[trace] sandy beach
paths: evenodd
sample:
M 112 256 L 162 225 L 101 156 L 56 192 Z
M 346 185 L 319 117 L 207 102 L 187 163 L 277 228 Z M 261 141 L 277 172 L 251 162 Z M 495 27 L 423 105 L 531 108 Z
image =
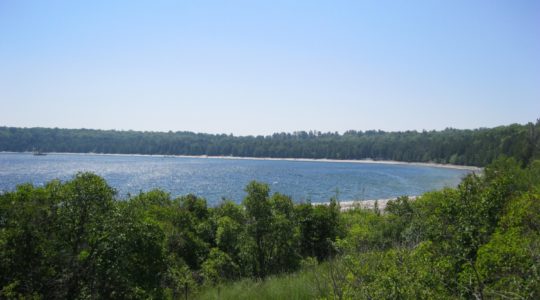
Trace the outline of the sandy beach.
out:
M 282 158 L 260 157 L 247 157 L 225 156 L 196 156 L 174 155 L 174 157 L 208 158 L 229 159 L 236 160 L 265 160 L 288 161 L 313 162 L 347 163 L 374 164 L 410 165 L 430 167 L 445 168 L 458 169 L 476 171 L 482 171 L 483 169 L 479 167 L 473 166 L 456 165 L 446 164 L 431 163 L 413 162 L 406 162 L 387 160 L 373 160 L 371 159 L 353 160 L 325 159 L 297 158 Z
M 343 201 L 339 202 L 341 211 L 345 211 L 350 210 L 355 208 L 370 209 L 374 209 L 376 201 L 378 206 L 379 210 L 384 211 L 389 201 L 394 201 L 398 198 L 387 198 L 389 199 L 366 200 Z M 313 203 L 313 205 L 328 205 L 330 202 L 322 202 L 320 203 Z M 418 196 L 408 196 L 409 200 L 414 201 Z

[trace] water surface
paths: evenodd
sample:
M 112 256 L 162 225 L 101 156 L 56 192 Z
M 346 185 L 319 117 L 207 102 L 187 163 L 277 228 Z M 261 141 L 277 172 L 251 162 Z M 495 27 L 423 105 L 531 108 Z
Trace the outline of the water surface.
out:
M 337 194 L 340 200 L 355 200 L 391 198 L 403 195 L 418 195 L 427 191 L 456 186 L 462 177 L 470 171 L 465 170 L 402 164 L 381 164 L 342 162 L 301 161 L 279 160 L 258 160 L 179 157 L 116 155 L 68 154 L 49 154 L 45 156 L 37 156 L 27 153 L 0 153 L 0 191 L 11 191 L 19 184 L 29 182 L 39 186 L 53 179 L 67 180 L 80 171 L 90 171 L 102 176 L 117 190 L 120 197 L 156 188 L 164 189 L 174 196 L 184 195 L 190 193 L 206 198 L 211 205 L 218 203 L 223 198 L 231 199 L 239 203 L 245 195 L 244 188 L 252 179 L 268 183 L 272 191 L 291 195 L 296 202 L 309 200 L 313 202 L 326 202 L 331 197 Z

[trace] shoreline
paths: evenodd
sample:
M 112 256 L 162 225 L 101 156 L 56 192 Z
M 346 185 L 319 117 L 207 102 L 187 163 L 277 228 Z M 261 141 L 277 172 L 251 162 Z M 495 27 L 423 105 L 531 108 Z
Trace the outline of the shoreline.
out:
M 171 158 L 175 157 L 184 158 L 199 158 L 218 159 L 241 160 L 281 161 L 313 162 L 344 163 L 373 164 L 402 165 L 409 166 L 418 166 L 438 168 L 454 169 L 476 171 L 482 172 L 483 168 L 474 166 L 457 165 L 421 162 L 407 162 L 388 160 L 358 159 L 345 159 L 347 160 L 321 158 L 323 159 L 305 158 L 285 158 L 263 157 L 250 157 L 228 156 L 189 155 L 175 155 L 153 154 L 133 154 L 111 153 L 87 153 L 65 152 L 48 152 L 45 154 L 76 155 L 114 156 L 129 156 L 152 157 L 156 157 Z M 32 152 L 17 152 L 1 151 L 0 153 L 9 153 L 18 154 L 16 153 L 32 154 Z
M 340 209 L 341 213 L 356 208 L 365 209 L 374 209 L 376 201 L 378 208 L 383 213 L 387 205 L 391 201 L 395 201 L 398 197 L 394 198 L 377 199 L 365 200 L 339 201 Z M 312 205 L 329 205 L 330 202 L 320 202 L 318 203 L 312 203 Z M 420 196 L 407 196 L 410 201 L 416 200 Z

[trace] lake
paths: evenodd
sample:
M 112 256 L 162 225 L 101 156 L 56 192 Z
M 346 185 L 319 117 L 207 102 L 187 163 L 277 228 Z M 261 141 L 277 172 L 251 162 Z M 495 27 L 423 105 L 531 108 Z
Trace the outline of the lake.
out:
M 53 179 L 67 180 L 80 171 L 91 171 L 103 177 L 117 190 L 120 197 L 156 188 L 164 189 L 174 196 L 184 195 L 190 193 L 206 198 L 210 205 L 215 205 L 223 198 L 231 199 L 239 203 L 245 195 L 244 188 L 249 181 L 254 180 L 269 183 L 272 192 L 278 192 L 292 196 L 295 202 L 307 201 L 318 202 L 325 202 L 337 194 L 340 200 L 386 199 L 404 195 L 419 195 L 427 191 L 456 186 L 462 177 L 472 171 L 468 170 L 406 164 L 385 164 L 346 162 L 215 158 L 120 155 L 76 154 L 48 154 L 44 156 L 35 156 L 30 153 L 0 153 L 0 191 L 11 191 L 19 184 L 29 182 L 39 186 Z

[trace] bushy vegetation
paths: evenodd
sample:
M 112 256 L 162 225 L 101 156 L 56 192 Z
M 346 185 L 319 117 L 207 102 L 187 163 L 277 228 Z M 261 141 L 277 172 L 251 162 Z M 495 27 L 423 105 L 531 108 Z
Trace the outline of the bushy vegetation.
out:
M 464 130 L 448 129 L 441 131 L 408 131 L 402 132 L 366 131 L 348 131 L 343 134 L 312 131 L 308 132 L 278 133 L 268 136 L 244 136 L 201 134 L 189 132 L 160 132 L 110 131 L 81 129 L 64 129 L 0 127 L 0 151 L 32 151 L 55 152 L 144 154 L 179 155 L 238 156 L 248 157 L 358 159 L 393 160 L 411 162 L 430 162 L 480 166 L 485 166 L 501 155 L 514 157 L 521 161 L 529 162 L 534 158 L 540 158 L 537 146 L 540 139 L 540 120 L 534 124 L 501 126 L 489 129 Z
M 471 174 L 456 188 L 427 193 L 413 201 L 404 196 L 388 204 L 385 211 L 357 209 L 341 213 L 335 198 L 327 205 L 296 204 L 287 196 L 277 193 L 271 194 L 267 184 L 252 182 L 246 187 L 247 195 L 241 205 L 226 200 L 215 207 L 208 207 L 205 200 L 192 195 L 175 198 L 160 190 L 144 192 L 127 199 L 116 199 L 114 190 L 99 176 L 83 172 L 67 182 L 52 181 L 40 188 L 27 184 L 0 195 L 0 298 L 69 299 L 96 298 L 157 298 L 176 299 L 185 297 L 207 299 L 269 299 L 276 298 L 303 299 L 453 299 L 457 298 L 498 299 L 540 299 L 540 161 L 534 161 L 525 165 L 512 158 L 502 158 L 487 167 L 481 175 Z
M 93 298 L 177 298 L 181 295 L 192 295 L 203 286 L 214 285 L 243 278 L 263 279 L 269 276 L 298 270 L 302 258 L 308 254 L 323 260 L 333 254 L 332 244 L 342 233 L 339 226 L 339 208 L 334 198 L 328 206 L 294 205 L 289 197 L 276 193 L 271 195 L 267 184 L 252 182 L 245 188 L 248 194 L 241 206 L 225 200 L 215 208 L 208 208 L 205 200 L 192 195 L 172 199 L 166 192 L 158 190 L 141 193 L 129 199 L 117 201 L 113 190 L 101 177 L 88 173 L 81 173 L 68 182 L 51 181 L 43 187 L 35 187 L 28 184 L 19 186 L 15 191 L 0 195 L 0 298 L 43 298 L 68 299 Z
M 536 162 L 523 170 L 513 159 L 501 159 L 485 169 L 483 176 L 471 175 L 465 178 L 458 188 L 429 193 L 412 202 L 405 198 L 401 198 L 387 207 L 385 215 L 378 215 L 372 212 L 356 211 L 345 214 L 348 226 L 346 237 L 337 243 L 342 255 L 340 259 L 344 261 L 336 270 L 341 277 L 336 288 L 344 298 L 375 299 L 441 299 L 448 298 L 507 299 L 536 299 L 540 297 L 540 201 L 540 163 Z
M 330 299 L 540 299 L 540 160 L 523 169 L 514 159 L 500 159 L 485 169 L 484 175 L 470 175 L 456 188 L 427 193 L 413 202 L 404 196 L 388 204 L 384 213 L 374 210 L 358 209 L 341 213 L 340 219 L 346 235 L 333 243 L 337 254 L 318 264 L 305 258 L 301 271 L 295 274 L 269 278 L 264 282 L 238 282 L 205 290 L 201 298 L 208 299 L 244 299 L 253 298 L 280 299 L 279 291 L 303 291 L 288 299 L 307 299 L 311 298 Z M 247 287 L 260 285 L 260 295 Z M 290 288 L 287 283 L 298 285 L 298 289 Z M 244 285 L 245 292 L 239 292 Z

